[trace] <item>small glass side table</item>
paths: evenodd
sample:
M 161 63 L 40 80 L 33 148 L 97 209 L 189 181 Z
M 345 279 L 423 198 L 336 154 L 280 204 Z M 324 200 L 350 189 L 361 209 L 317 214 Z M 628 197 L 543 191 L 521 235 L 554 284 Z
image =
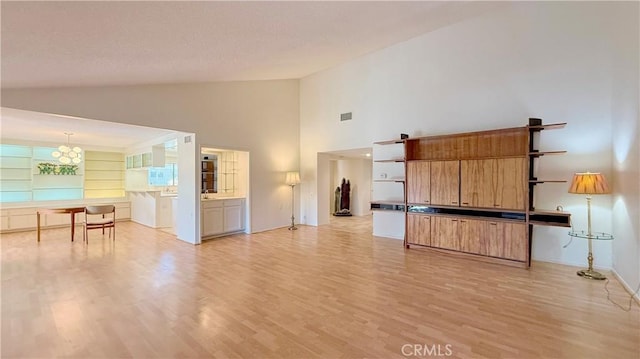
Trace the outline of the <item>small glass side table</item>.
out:
M 601 280 L 606 279 L 606 276 L 598 272 L 593 270 L 592 240 L 613 240 L 613 235 L 601 232 L 593 232 L 589 233 L 585 231 L 570 231 L 568 236 L 579 238 L 583 238 L 588 240 L 588 246 L 589 250 L 587 259 L 588 261 L 588 269 L 584 269 L 577 272 L 577 275 L 588 279 Z

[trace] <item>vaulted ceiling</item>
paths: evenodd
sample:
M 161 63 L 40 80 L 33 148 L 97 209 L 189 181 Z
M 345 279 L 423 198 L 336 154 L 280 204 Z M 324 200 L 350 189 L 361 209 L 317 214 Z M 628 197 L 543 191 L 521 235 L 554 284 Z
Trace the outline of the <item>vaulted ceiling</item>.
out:
M 248 80 L 297 79 L 392 45 L 505 5 L 501 2 L 413 2 L 391 1 L 384 2 L 264 1 L 245 2 L 240 1 L 1 1 L 1 84 L 3 89 L 18 88 L 122 85 Z M 64 141 L 63 133 L 72 128 L 76 134 L 73 139 L 77 144 L 96 144 L 125 147 L 142 140 L 165 135 L 167 131 L 90 120 L 2 108 L 1 138 L 34 141 Z M 356 155 L 363 155 L 365 148 Z
M 90 86 L 246 80 L 297 79 L 380 49 L 504 5 L 490 2 L 371 2 L 365 1 L 341 2 L 308 1 L 296 2 L 258 1 L 254 2 L 182 1 L 155 2 L 73 1 L 3 1 L 1 5 L 2 73 L 2 88 Z

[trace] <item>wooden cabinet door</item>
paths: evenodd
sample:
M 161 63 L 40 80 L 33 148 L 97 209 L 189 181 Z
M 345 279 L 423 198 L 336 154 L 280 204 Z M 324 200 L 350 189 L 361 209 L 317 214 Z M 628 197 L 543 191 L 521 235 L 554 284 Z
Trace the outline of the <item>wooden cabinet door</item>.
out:
M 526 210 L 526 199 L 528 188 L 526 172 L 528 164 L 526 158 L 506 158 L 504 159 L 498 159 L 494 160 L 496 163 L 495 167 L 496 177 L 494 208 L 510 209 L 515 210 Z
M 488 255 L 489 251 L 487 238 L 488 234 L 487 232 L 488 222 L 484 220 L 461 219 L 459 220 L 460 242 L 460 250 L 464 252 L 482 255 Z
M 436 205 L 459 206 L 459 187 L 460 161 L 456 160 L 454 161 L 432 161 L 430 164 L 430 196 L 431 204 Z
M 455 250 L 460 250 L 460 245 L 458 221 L 460 221 L 456 218 L 436 216 L 432 216 L 431 221 L 431 246 L 434 247 Z
M 490 256 L 520 261 L 526 261 L 528 249 L 528 243 L 527 228 L 526 224 L 519 223 L 497 222 L 489 222 L 488 248 Z
M 494 208 L 495 186 L 498 180 L 494 178 L 495 159 L 486 159 L 484 160 L 462 160 L 460 167 L 460 196 L 461 206 L 466 207 L 477 207 Z
M 406 179 L 407 193 L 407 202 L 417 204 L 430 204 L 430 161 L 409 161 L 407 164 L 407 175 Z
M 503 222 L 500 226 L 504 245 L 504 258 L 522 261 L 526 260 L 528 252 L 528 241 L 527 228 L 526 224 L 512 223 L 507 223 Z
M 431 238 L 431 216 L 418 214 L 407 214 L 407 239 L 408 243 L 413 244 L 424 245 L 428 246 L 431 245 L 430 236 Z

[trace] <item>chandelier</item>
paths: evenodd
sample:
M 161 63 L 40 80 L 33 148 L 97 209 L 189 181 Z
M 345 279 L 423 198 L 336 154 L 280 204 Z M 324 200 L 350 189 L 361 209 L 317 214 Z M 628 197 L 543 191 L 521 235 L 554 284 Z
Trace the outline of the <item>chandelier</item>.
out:
M 52 156 L 57 159 L 60 163 L 65 164 L 71 164 L 69 163 L 78 164 L 81 162 L 82 154 L 82 149 L 76 146 L 71 148 L 70 141 L 70 137 L 74 133 L 68 133 L 64 132 L 67 137 L 67 144 L 59 146 L 58 149 L 52 152 Z

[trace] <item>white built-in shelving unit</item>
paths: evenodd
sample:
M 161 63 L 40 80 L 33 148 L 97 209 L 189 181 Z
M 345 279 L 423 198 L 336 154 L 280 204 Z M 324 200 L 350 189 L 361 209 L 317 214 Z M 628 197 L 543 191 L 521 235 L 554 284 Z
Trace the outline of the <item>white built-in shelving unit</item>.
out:
M 404 141 L 400 140 L 375 142 L 373 146 L 372 189 L 371 209 L 373 213 L 373 234 L 379 236 L 404 239 L 405 229 L 405 174 Z

